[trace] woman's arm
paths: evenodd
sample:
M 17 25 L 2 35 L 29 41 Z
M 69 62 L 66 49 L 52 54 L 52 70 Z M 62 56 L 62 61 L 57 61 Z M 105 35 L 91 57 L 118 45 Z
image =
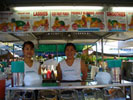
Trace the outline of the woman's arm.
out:
M 81 60 L 81 71 L 83 75 L 82 78 L 83 81 L 86 80 L 87 76 L 87 69 L 84 61 Z
M 60 64 L 58 64 L 56 68 L 57 70 L 57 78 L 60 82 L 62 79 L 62 74 L 60 66 Z
M 41 66 L 39 66 L 38 70 L 38 74 L 41 75 Z

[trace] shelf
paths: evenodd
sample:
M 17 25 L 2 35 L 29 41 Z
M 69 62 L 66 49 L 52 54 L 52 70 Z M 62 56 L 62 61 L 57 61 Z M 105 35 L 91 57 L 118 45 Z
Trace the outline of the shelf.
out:
M 41 86 L 27 87 L 6 87 L 6 90 L 42 90 L 57 89 L 79 89 L 92 88 L 96 88 L 111 87 L 118 87 L 116 86 L 122 87 L 129 86 L 133 86 L 133 82 L 129 83 L 120 83 L 122 84 L 118 83 L 105 85 L 87 85 L 88 83 L 87 81 L 84 86 L 84 83 L 80 82 L 73 82 L 75 83 L 71 82 L 73 83 L 67 82 L 68 83 L 64 82 L 66 83 L 58 83 L 61 85 L 55 86 L 44 86 L 46 87 L 39 85 Z

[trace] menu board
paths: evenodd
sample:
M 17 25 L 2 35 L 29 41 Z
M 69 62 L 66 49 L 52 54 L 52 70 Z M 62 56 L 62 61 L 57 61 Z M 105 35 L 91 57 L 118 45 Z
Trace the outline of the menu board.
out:
M 13 17 L 13 12 L 0 12 L 0 32 L 5 32 L 14 31 L 15 29 L 14 28 L 15 24 L 11 22 L 11 20 Z
M 105 17 L 105 13 L 103 12 L 86 11 L 72 11 L 71 14 L 71 30 L 74 31 L 105 31 L 105 19 L 104 21 Z
M 30 11 L 26 12 L 25 11 L 23 12 L 15 12 L 14 14 L 14 18 L 12 18 L 12 21 L 16 23 L 16 27 L 15 32 L 26 32 L 31 31 L 31 24 L 30 26 L 31 22 L 31 15 Z
M 63 11 L 63 10 L 50 11 L 46 10 L 41 10 L 39 11 L 35 10 L 34 12 L 33 10 L 31 11 L 8 12 L 0 12 L 0 32 L 118 32 L 133 31 L 133 12 L 126 12 L 128 13 L 122 12 L 105 12 L 99 11 L 77 10 L 71 10 L 73 11 L 67 10 Z
M 125 12 L 107 12 L 107 28 L 109 32 L 125 32 L 126 30 L 126 16 Z
M 70 25 L 71 21 L 70 18 L 71 20 L 70 13 L 69 11 L 52 11 L 51 14 L 51 31 L 54 32 L 66 32 L 70 31 Z
M 31 20 L 29 19 L 31 19 L 30 14 L 30 12 L 14 12 L 16 13 L 10 12 L 3 12 L 2 14 L 1 12 L 1 16 L 0 20 L 1 18 L 0 25 L 0 31 L 5 32 L 25 32 L 30 31 L 30 24 Z
M 33 11 L 32 14 L 32 25 L 31 25 L 33 33 L 34 32 L 49 32 L 50 30 L 50 12 L 48 11 Z
M 128 12 L 127 15 L 128 24 L 127 27 L 128 31 L 133 31 L 133 12 Z

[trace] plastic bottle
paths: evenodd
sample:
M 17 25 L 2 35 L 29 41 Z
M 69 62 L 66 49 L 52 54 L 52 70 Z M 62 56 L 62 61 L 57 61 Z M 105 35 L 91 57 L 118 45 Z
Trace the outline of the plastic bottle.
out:
M 54 66 L 52 64 L 51 69 L 51 79 L 53 80 L 57 79 L 55 77 L 54 69 Z
M 48 78 L 47 77 L 47 72 L 46 67 L 43 74 L 44 79 Z
M 44 67 L 45 66 L 41 65 L 41 73 L 43 76 L 44 72 Z
M 51 73 L 50 66 L 48 66 L 47 75 L 47 79 L 51 79 Z
M 99 68 L 99 72 L 102 72 L 103 70 L 103 69 L 100 64 Z

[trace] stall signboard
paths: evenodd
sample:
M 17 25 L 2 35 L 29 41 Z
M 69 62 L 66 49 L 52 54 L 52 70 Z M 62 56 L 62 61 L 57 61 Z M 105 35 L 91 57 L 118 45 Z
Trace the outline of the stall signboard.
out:
M 74 31 L 78 31 L 76 32 L 81 31 L 79 32 L 84 31 L 105 31 L 105 14 L 104 12 L 96 11 L 98 12 L 94 11 L 96 12 L 92 11 L 72 11 L 71 14 L 71 30 Z
M 127 25 L 128 31 L 133 31 L 133 12 L 128 12 L 127 15 L 128 24 Z
M 107 28 L 109 32 L 125 32 L 126 30 L 126 13 L 124 12 L 107 12 L 106 15 L 107 13 L 106 19 L 107 17 Z
M 15 31 L 15 26 L 14 28 L 15 24 L 11 21 L 12 17 L 13 19 L 14 17 L 12 12 L 0 12 L 0 32 L 8 32 Z
M 71 22 L 70 18 L 71 20 L 70 11 L 52 11 L 51 14 L 51 32 L 66 32 L 70 31 L 70 25 Z
M 3 32 L 23 32 L 32 31 L 30 29 L 32 28 L 30 27 L 31 19 L 30 21 L 31 17 L 30 12 L 3 12 L 2 14 L 1 12 L 0 25 L 0 31 Z
M 50 12 L 48 11 L 34 11 L 30 12 L 32 13 L 32 25 L 31 23 L 32 31 L 35 32 L 49 32 L 50 30 Z
M 14 14 L 14 18 L 11 19 L 13 23 L 14 21 L 16 24 L 15 32 L 30 32 L 31 30 L 31 21 L 32 23 L 31 16 L 31 12 L 29 11 L 25 11 L 21 12 L 15 12 Z
M 61 10 L 57 10 L 53 11 L 52 9 L 51 11 L 45 10 L 36 11 L 38 10 L 32 11 L 34 10 L 30 11 L 20 11 L 10 12 L 12 11 L 4 12 L 0 12 L 0 32 L 9 32 L 7 33 L 17 32 L 15 33 L 22 32 L 118 32 L 133 31 L 133 12 L 126 12 L 128 13 L 122 12 L 108 12 L 98 11 L 80 10 L 64 10 L 66 11 Z

